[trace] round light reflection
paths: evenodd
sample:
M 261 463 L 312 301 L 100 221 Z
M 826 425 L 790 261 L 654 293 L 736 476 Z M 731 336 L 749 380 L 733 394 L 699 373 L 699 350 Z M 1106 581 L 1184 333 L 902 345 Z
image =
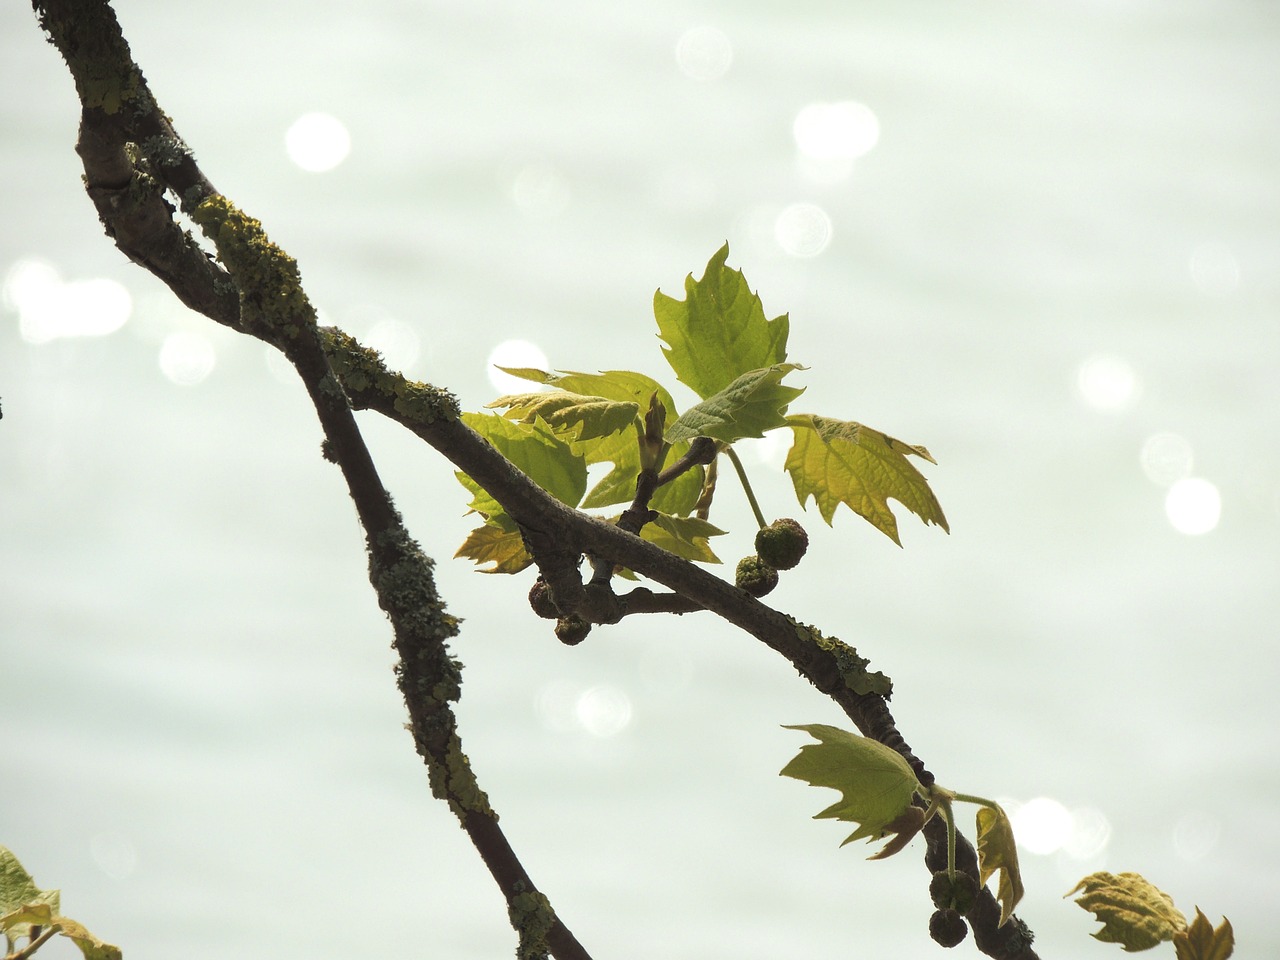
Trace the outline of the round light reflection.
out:
M 1140 454 L 1140 461 L 1144 474 L 1153 482 L 1163 486 L 1168 486 L 1190 475 L 1193 464 L 1193 453 L 1190 443 L 1180 435 L 1168 432 L 1151 435 L 1143 444 Z
M 833 229 L 831 219 L 823 209 L 811 203 L 795 203 L 784 208 L 775 220 L 774 233 L 776 241 L 784 252 L 798 258 L 812 258 L 824 252 L 831 242 Z
M 879 119 L 866 105 L 854 101 L 843 101 L 832 103 L 812 103 L 800 110 L 793 123 L 793 134 L 797 147 L 803 156 L 819 161 L 840 160 L 854 160 L 866 154 L 877 144 L 880 132 Z
M 301 116 L 286 130 L 285 141 L 287 153 L 294 164 L 306 172 L 324 172 L 334 169 L 346 159 L 351 149 L 350 136 L 344 124 L 328 113 L 313 112 Z
M 733 59 L 733 50 L 731 42 L 721 30 L 711 26 L 696 26 L 684 32 L 676 43 L 675 56 L 678 67 L 685 76 L 698 81 L 706 82 L 718 80 L 727 74 Z
M 95 863 L 104 874 L 114 880 L 125 880 L 134 873 L 137 863 L 136 849 L 127 837 L 115 830 L 97 834 L 90 839 L 89 844 L 90 854 Z
M 1072 838 L 1074 827 L 1074 819 L 1071 812 L 1062 803 L 1047 797 L 1039 797 L 1028 801 L 1017 808 L 1010 815 L 1017 843 L 1032 854 L 1047 855 L 1063 848 Z
M 1114 356 L 1098 356 L 1086 360 L 1078 370 L 1076 383 L 1078 391 L 1085 402 L 1096 409 L 1108 411 L 1119 411 L 1130 405 L 1140 392 L 1140 384 L 1136 374 L 1127 362 Z
M 158 359 L 160 368 L 164 376 L 173 383 L 185 386 L 198 384 L 207 378 L 216 365 L 216 352 L 211 342 L 204 335 L 191 331 L 180 331 L 168 335 L 162 343 Z
M 1165 507 L 1167 518 L 1176 531 L 1188 535 L 1199 535 L 1210 532 L 1217 527 L 1221 513 L 1221 498 L 1217 487 L 1209 481 L 1199 477 L 1187 477 L 1173 483 L 1166 494 Z
M 607 685 L 598 685 L 588 689 L 578 698 L 575 711 L 579 723 L 585 731 L 595 737 L 606 738 L 619 734 L 629 726 L 632 718 L 632 707 L 630 699 L 624 691 L 619 688 Z
M 6 306 L 18 312 L 20 336 L 28 343 L 41 344 L 62 338 L 103 336 L 115 332 L 127 322 L 133 310 L 132 298 L 124 286 L 113 280 L 100 277 L 63 283 L 52 264 L 36 259 L 24 259 L 16 262 L 6 274 L 3 286 L 3 299 Z

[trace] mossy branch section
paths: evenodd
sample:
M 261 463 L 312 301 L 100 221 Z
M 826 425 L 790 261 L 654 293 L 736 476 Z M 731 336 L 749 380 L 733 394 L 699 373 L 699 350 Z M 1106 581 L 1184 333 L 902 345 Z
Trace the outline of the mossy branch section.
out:
M 128 44 L 110 7 L 105 3 L 36 3 L 32 4 L 39 17 L 41 25 L 62 54 L 71 72 L 82 107 L 87 110 L 100 110 L 108 116 L 115 116 L 128 106 L 135 113 L 149 113 L 154 106 L 142 72 L 134 62 Z
M 281 338 L 278 342 L 288 353 L 287 342 L 298 339 L 305 329 L 313 328 L 316 323 L 316 313 L 301 285 L 301 277 L 296 260 L 268 239 L 259 220 L 249 217 L 224 196 L 216 194 L 204 199 L 190 210 L 192 219 L 215 245 L 219 258 L 236 282 L 240 290 L 242 309 L 248 310 Z
M 520 891 L 509 899 L 509 913 L 512 926 L 520 934 L 516 957 L 520 960 L 545 960 L 549 952 L 548 935 L 555 926 L 557 918 L 548 897 L 537 891 Z
M 834 658 L 841 677 L 847 687 L 857 694 L 873 694 L 888 698 L 892 695 L 892 680 L 882 672 L 866 670 L 870 661 L 860 656 L 854 648 L 835 637 L 826 636 L 816 627 L 795 622 L 796 636 L 803 642 L 811 643 Z
M 356 409 L 367 409 L 380 403 L 387 404 L 409 423 L 424 425 L 443 419 L 457 419 L 461 411 L 459 401 L 451 391 L 428 384 L 409 380 L 400 373 L 388 370 L 379 352 L 361 345 L 354 337 L 335 327 L 322 327 L 319 331 L 322 343 L 334 373 L 339 379 Z

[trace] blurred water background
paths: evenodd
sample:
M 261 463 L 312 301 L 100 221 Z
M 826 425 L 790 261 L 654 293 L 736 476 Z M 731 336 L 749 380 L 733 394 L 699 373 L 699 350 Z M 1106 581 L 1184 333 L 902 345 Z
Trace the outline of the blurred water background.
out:
M 791 314 L 791 359 L 812 366 L 794 409 L 858 420 L 930 448 L 950 537 L 899 510 L 903 550 L 842 509 L 832 530 L 795 505 L 777 441 L 745 446 L 767 514 L 804 519 L 814 547 L 770 601 L 852 643 L 898 683 L 893 705 L 908 740 L 947 786 L 1002 798 L 1015 814 L 1028 893 L 1021 909 L 1047 958 L 1113 957 L 1089 915 L 1059 898 L 1091 869 L 1140 870 L 1187 910 L 1231 917 L 1244 957 L 1280 956 L 1277 818 L 1280 417 L 1280 7 L 1256 0 L 829 3 L 187 3 L 123 0 L 115 5 L 153 89 L 211 178 L 293 254 L 324 317 L 384 350 L 394 367 L 455 389 L 470 410 L 493 399 L 492 358 L 572 370 L 639 369 L 679 389 L 661 357 L 650 308 L 655 287 L 675 296 L 725 240 L 771 315 Z M 0 671 L 0 836 L 75 917 L 134 957 L 507 957 L 514 945 L 499 895 L 447 810 L 430 797 L 393 682 L 388 630 L 365 579 L 360 531 L 303 392 L 262 348 L 189 313 L 105 239 L 79 183 L 74 89 L 24 2 L 0 6 L 0 268 L 5 298 L 0 336 Z M 397 427 L 361 417 L 381 468 L 464 628 L 454 648 L 466 666 L 461 719 L 465 747 L 529 870 L 596 958 L 933 957 L 920 849 L 871 865 L 837 825 L 809 820 L 830 798 L 775 774 L 803 740 L 778 724 L 844 720 L 777 656 L 707 616 L 628 622 L 563 649 L 523 601 L 532 576 L 488 578 L 450 556 L 471 525 L 449 465 Z M 746 505 L 726 482 L 714 518 L 739 533 L 715 544 L 729 563 L 750 551 Z

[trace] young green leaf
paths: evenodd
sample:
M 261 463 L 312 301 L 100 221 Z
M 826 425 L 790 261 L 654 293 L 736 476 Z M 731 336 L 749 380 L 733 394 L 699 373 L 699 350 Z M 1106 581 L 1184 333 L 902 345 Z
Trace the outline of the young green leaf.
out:
M 1205 915 L 1197 906 L 1195 917 L 1187 929 L 1176 933 L 1173 938 L 1177 960 L 1228 960 L 1234 949 L 1234 936 L 1230 922 L 1225 918 L 1217 928 L 1213 928 Z
M 641 373 L 614 370 L 596 374 L 571 372 L 554 373 L 528 368 L 500 368 L 508 373 L 561 390 L 635 404 L 641 409 L 647 409 L 650 397 L 656 394 L 671 419 L 675 417 L 676 406 L 668 391 L 655 381 Z M 634 497 L 636 480 L 641 464 L 638 436 L 629 431 L 574 444 L 575 452 L 580 453 L 588 464 L 612 462 L 614 468 L 590 490 L 581 504 L 582 508 L 597 508 L 628 502 Z M 684 516 L 693 511 L 703 484 L 704 470 L 699 465 L 658 489 L 650 503 L 652 508 L 670 514 Z M 666 458 L 669 465 L 688 451 L 688 443 L 682 442 L 673 445 Z
M 1085 910 L 1094 913 L 1104 928 L 1092 935 L 1101 942 L 1120 943 L 1127 952 L 1145 950 L 1171 938 L 1188 927 L 1185 918 L 1175 907 L 1172 899 L 1139 874 L 1131 872 L 1116 874 L 1097 872 L 1083 878 L 1066 896 L 1080 895 L 1076 901 Z
M 842 502 L 901 546 L 895 517 L 886 501 L 896 499 L 923 520 L 949 530 L 945 516 L 927 481 L 906 457 L 911 454 L 934 462 L 925 447 L 910 445 L 857 423 L 808 414 L 787 416 L 795 438 L 785 463 L 802 507 L 812 496 L 824 520 L 830 525 L 837 507 Z
M 917 791 L 923 789 L 910 765 L 900 754 L 879 742 L 824 724 L 786 726 L 785 728 L 806 731 L 820 743 L 802 746 L 800 752 L 781 770 L 781 775 L 803 780 L 814 786 L 830 787 L 841 792 L 841 799 L 817 814 L 814 818 L 831 818 L 859 824 L 858 828 L 843 841 L 842 846 L 858 839 L 876 840 L 889 835 L 918 830 L 922 819 L 909 816 L 908 810 Z
M 597 396 L 587 396 L 562 390 L 553 390 L 503 396 L 485 406 L 492 409 L 507 408 L 506 418 L 529 424 L 540 418 L 557 434 L 568 434 L 563 439 L 582 441 L 610 436 L 631 426 L 636 422 L 640 407 L 636 402 L 612 400 Z
M 977 848 L 979 863 L 980 883 L 985 884 L 992 875 L 999 872 L 997 898 L 1001 905 L 1000 926 L 1007 922 L 1024 893 L 1011 822 L 1002 808 L 997 806 L 980 806 L 977 812 Z
M 783 386 L 780 381 L 791 371 L 804 368 L 792 363 L 781 363 L 742 374 L 721 390 L 689 409 L 666 430 L 667 441 L 674 442 L 705 436 L 727 443 L 747 437 L 763 437 L 767 430 L 787 425 L 785 411 L 790 402 L 802 393 L 804 389 Z
M 55 915 L 60 910 L 60 890 L 41 890 L 8 847 L 0 846 L 0 930 L 13 938 L 29 935 L 30 922 L 9 917 L 22 908 L 45 904 Z
M 33 926 L 51 929 L 74 942 L 87 960 L 121 960 L 122 953 L 118 947 L 105 943 L 93 935 L 79 922 L 60 915 L 60 895 L 58 890 L 40 890 L 13 854 L 6 848 L 0 845 L 0 933 L 11 941 L 29 937 Z
M 517 423 L 497 415 L 473 414 L 462 414 L 463 421 L 487 440 L 505 457 L 553 496 L 572 507 L 578 506 L 586 489 L 587 473 L 584 459 L 544 427 L 536 423 Z M 457 473 L 458 480 L 474 494 L 470 509 L 484 516 L 487 523 L 509 532 L 515 532 L 515 526 L 500 505 L 465 474 Z
M 694 517 L 676 517 L 659 512 L 653 520 L 642 528 L 640 536 L 669 552 L 685 559 L 708 563 L 722 563 L 720 559 L 712 550 L 709 543 L 709 537 L 722 535 L 727 533 L 707 521 Z
M 525 549 L 522 535 L 517 531 L 506 531 L 487 523 L 471 531 L 454 556 L 473 560 L 476 564 L 493 563 L 492 567 L 482 568 L 478 572 L 514 574 L 526 569 L 534 561 Z
M 743 274 L 724 265 L 730 251 L 726 243 L 710 260 L 702 279 L 695 281 L 690 273 L 685 282 L 686 300 L 676 300 L 657 290 L 654 299 L 654 310 L 661 337 L 668 344 L 662 350 L 678 377 L 703 399 L 711 397 L 743 374 L 785 361 L 789 322 L 786 315 L 767 321 L 758 295 L 751 291 Z

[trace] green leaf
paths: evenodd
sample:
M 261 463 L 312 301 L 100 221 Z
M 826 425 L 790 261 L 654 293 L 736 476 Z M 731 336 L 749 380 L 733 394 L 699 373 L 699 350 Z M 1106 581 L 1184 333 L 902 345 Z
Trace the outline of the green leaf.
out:
M 1234 934 L 1230 923 L 1225 917 L 1217 929 L 1213 928 L 1205 915 L 1197 906 L 1196 915 L 1188 929 L 1175 934 L 1173 938 L 1177 960 L 1228 960 L 1234 949 Z
M 60 915 L 60 894 L 58 890 L 40 890 L 10 850 L 0 845 L 0 932 L 11 941 L 30 936 L 32 924 L 51 929 L 73 941 L 87 960 L 121 960 L 122 953 L 118 947 L 105 943 L 93 935 L 79 922 Z
M 648 408 L 649 398 L 656 394 L 671 418 L 675 416 L 676 407 L 668 391 L 651 378 L 637 372 L 613 370 L 597 374 L 588 374 L 569 371 L 554 373 L 528 368 L 501 368 L 507 373 L 570 392 L 637 404 L 641 408 Z M 574 450 L 584 457 L 587 464 L 612 463 L 614 468 L 591 489 L 581 504 L 583 509 L 604 507 L 631 501 L 634 497 L 636 480 L 641 468 L 639 437 L 626 430 L 617 434 L 574 444 Z M 652 508 L 669 514 L 685 516 L 694 510 L 703 482 L 704 470 L 700 465 L 658 489 L 650 503 Z M 667 464 L 685 455 L 689 444 L 682 442 L 673 444 L 667 456 Z
M 924 447 L 910 445 L 858 423 L 807 414 L 786 417 L 795 437 L 785 464 L 802 507 L 812 496 L 824 520 L 830 525 L 838 504 L 843 503 L 901 546 L 895 517 L 886 502 L 891 498 L 901 503 L 927 523 L 935 523 L 949 531 L 945 516 L 926 479 L 906 457 L 911 454 L 935 462 Z
M 654 298 L 654 310 L 661 337 L 667 344 L 663 353 L 679 378 L 703 399 L 711 397 L 743 374 L 785 361 L 789 322 L 786 315 L 767 321 L 759 297 L 751 291 L 743 274 L 724 265 L 730 251 L 726 243 L 711 259 L 701 280 L 695 281 L 690 273 L 685 282 L 686 300 L 676 300 L 657 291 Z
M 658 512 L 655 519 L 642 528 L 640 536 L 669 552 L 688 560 L 709 563 L 722 563 L 720 559 L 712 550 L 709 543 L 709 537 L 724 535 L 725 531 L 704 520 L 694 517 L 676 517 Z
M 486 405 L 487 409 L 508 408 L 505 417 L 524 423 L 531 423 L 540 417 L 556 434 L 565 433 L 570 440 L 589 440 L 613 435 L 636 423 L 640 407 L 636 402 L 612 400 L 597 396 L 587 396 L 562 390 L 506 395 Z
M 779 363 L 768 367 L 747 372 L 733 380 L 728 386 L 689 409 L 667 429 L 666 439 L 673 442 L 704 436 L 728 443 L 747 437 L 763 437 L 766 431 L 787 425 L 786 408 L 792 400 L 803 392 L 803 388 L 781 386 L 781 380 L 791 371 L 804 368 L 794 363 Z
M 917 791 L 923 789 L 907 761 L 897 752 L 879 742 L 824 724 L 786 726 L 807 732 L 821 742 L 803 746 L 800 751 L 781 771 L 781 775 L 803 780 L 814 786 L 830 787 L 841 792 L 841 799 L 817 814 L 814 818 L 830 818 L 859 824 L 858 828 L 843 841 L 843 845 L 858 839 L 876 840 L 920 825 L 907 812 Z
M 999 873 L 997 897 L 1001 905 L 1000 926 L 1007 922 L 1024 893 L 1017 855 L 1016 844 L 1011 823 L 1004 810 L 997 805 L 979 807 L 977 814 L 977 848 L 979 863 L 980 883 L 985 884 L 994 873 Z
M 514 574 L 526 569 L 534 561 L 525 549 L 522 535 L 517 531 L 505 531 L 496 526 L 487 524 L 473 530 L 455 553 L 455 558 L 468 558 L 479 564 L 493 563 L 493 567 L 481 568 L 479 572 Z
M 586 489 L 586 462 L 568 444 L 555 437 L 547 428 L 536 423 L 517 423 L 497 415 L 463 413 L 462 420 L 487 440 L 512 463 L 553 496 L 572 507 L 577 507 Z M 503 508 L 473 480 L 459 472 L 458 479 L 474 495 L 469 509 L 484 516 L 487 523 L 507 532 L 515 532 L 516 527 Z
M 1091 935 L 1102 942 L 1119 943 L 1129 953 L 1151 948 L 1161 942 L 1173 939 L 1178 932 L 1187 928 L 1185 917 L 1175 908 L 1172 899 L 1139 874 L 1131 872 L 1116 874 L 1097 872 L 1084 877 L 1066 896 L 1080 895 L 1076 901 L 1085 910 L 1095 914 L 1097 920 L 1104 924 L 1103 929 Z
M 41 890 L 8 847 L 0 846 L 0 930 L 13 938 L 29 935 L 29 922 L 18 919 L 10 919 L 9 915 L 21 909 L 41 905 L 47 906 L 55 915 L 60 909 L 60 890 Z

